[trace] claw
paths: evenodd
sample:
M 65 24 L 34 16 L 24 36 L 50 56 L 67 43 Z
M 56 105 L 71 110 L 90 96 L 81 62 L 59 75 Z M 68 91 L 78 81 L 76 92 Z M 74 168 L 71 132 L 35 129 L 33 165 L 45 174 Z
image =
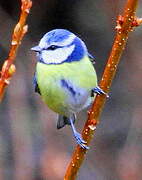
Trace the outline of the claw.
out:
M 82 144 L 78 144 L 84 149 L 89 150 L 90 148 L 86 145 Z
M 78 140 L 76 141 L 84 144 L 86 144 L 86 141 L 84 141 L 80 133 L 76 132 L 75 131 L 74 137 L 75 135 L 75 139 Z
M 74 136 L 75 137 L 77 144 L 78 144 L 84 149 L 89 149 L 89 148 L 86 144 L 87 142 L 83 140 L 83 139 L 80 133 L 76 132 L 75 131 Z
M 101 95 L 106 95 L 107 98 L 109 98 L 109 95 L 105 92 L 98 86 L 93 89 L 91 90 L 95 93 Z

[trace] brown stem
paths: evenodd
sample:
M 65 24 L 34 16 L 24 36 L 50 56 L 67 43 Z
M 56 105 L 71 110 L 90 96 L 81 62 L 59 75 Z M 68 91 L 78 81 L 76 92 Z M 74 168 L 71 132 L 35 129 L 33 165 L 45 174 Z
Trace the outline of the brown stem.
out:
M 134 22 L 135 18 L 135 13 L 138 0 L 127 0 L 126 5 L 124 9 L 123 16 L 119 16 L 118 21 L 117 19 L 117 24 L 116 28 L 117 32 L 112 49 L 105 68 L 102 79 L 100 83 L 100 86 L 104 91 L 109 92 L 111 84 L 116 72 L 119 61 L 126 44 L 128 37 L 129 32 L 132 31 L 135 26 Z M 104 105 L 106 100 L 106 96 L 104 95 L 97 95 L 93 104 L 88 114 L 88 120 L 87 120 L 83 130 L 82 133 L 83 138 L 87 141 L 87 144 L 89 144 L 93 137 L 95 132 L 96 126 L 99 122 L 99 119 Z M 79 146 L 78 145 L 74 152 L 70 163 L 68 167 L 65 175 L 64 180 L 75 180 L 80 167 L 85 157 L 86 151 Z
M 6 87 L 9 83 L 10 78 L 11 78 L 14 73 L 16 69 L 14 65 L 13 64 L 14 61 L 17 53 L 18 48 L 24 36 L 27 31 L 28 26 L 26 25 L 25 24 L 27 17 L 29 13 L 29 11 L 32 5 L 32 1 L 30 0 L 21 0 L 21 12 L 19 21 L 15 27 L 14 30 L 12 37 L 11 46 L 9 53 L 8 58 L 4 63 L 2 69 L 0 73 L 0 101 L 2 100 L 4 93 L 4 91 Z

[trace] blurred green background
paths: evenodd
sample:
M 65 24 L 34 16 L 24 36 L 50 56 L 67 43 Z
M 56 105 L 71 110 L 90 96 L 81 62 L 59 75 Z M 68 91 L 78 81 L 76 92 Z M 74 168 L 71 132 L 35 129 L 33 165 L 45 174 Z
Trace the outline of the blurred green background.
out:
M 35 54 L 29 50 L 31 47 L 35 46 L 43 35 L 50 30 L 57 28 L 64 28 L 69 30 L 80 36 L 85 42 L 89 50 L 96 58 L 96 62 L 95 66 L 99 79 L 101 78 L 104 68 L 112 46 L 115 34 L 116 19 L 118 15 L 122 13 L 126 0 L 34 0 L 32 9 L 29 15 L 27 23 L 29 27 L 29 31 L 24 38 L 17 54 L 16 63 L 17 70 L 11 81 L 10 85 L 7 89 L 6 94 L 0 107 L 0 180 L 62 180 L 67 166 L 70 160 L 73 150 L 76 145 L 72 136 L 71 129 L 67 126 L 60 130 L 56 129 L 57 114 L 49 110 L 34 91 L 32 80 L 35 68 L 36 61 Z M 126 49 L 121 59 L 116 76 L 111 87 L 110 98 L 108 99 L 101 117 L 100 123 L 96 131 L 95 136 L 90 146 L 91 148 L 88 152 L 85 160 L 78 175 L 78 180 L 138 180 L 142 179 L 142 88 L 142 27 L 138 27 L 134 32 L 130 34 Z M 0 66 L 7 57 L 10 45 L 13 29 L 18 20 L 20 12 L 20 0 L 0 0 Z M 81 131 L 87 116 L 86 110 L 78 115 L 78 120 L 76 124 L 77 129 Z M 140 0 L 137 12 L 137 16 L 142 16 L 142 8 Z

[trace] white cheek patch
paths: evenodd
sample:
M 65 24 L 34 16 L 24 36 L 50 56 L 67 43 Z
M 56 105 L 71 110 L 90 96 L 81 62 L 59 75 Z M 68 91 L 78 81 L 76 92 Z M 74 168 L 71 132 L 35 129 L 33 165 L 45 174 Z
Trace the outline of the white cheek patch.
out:
M 49 64 L 53 63 L 57 64 L 61 63 L 67 59 L 72 53 L 74 51 L 75 45 L 72 45 L 72 46 L 60 48 L 57 49 L 52 51 L 47 50 L 43 50 L 42 53 L 42 59 L 44 63 Z

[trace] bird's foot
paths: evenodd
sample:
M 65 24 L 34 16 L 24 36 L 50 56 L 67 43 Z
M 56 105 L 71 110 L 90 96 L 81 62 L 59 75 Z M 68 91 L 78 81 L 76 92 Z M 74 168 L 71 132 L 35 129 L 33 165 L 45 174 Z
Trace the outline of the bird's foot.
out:
M 87 149 L 88 151 L 89 148 L 86 144 L 87 142 L 83 140 L 83 139 L 80 133 L 76 132 L 74 132 L 74 136 L 78 145 L 80 145 L 83 149 Z
M 107 98 L 109 98 L 109 95 L 105 92 L 98 86 L 94 88 L 93 87 L 93 92 L 100 95 L 106 95 Z
M 83 140 L 83 139 L 80 133 L 78 133 L 73 123 L 73 118 L 69 117 L 71 118 L 69 118 L 73 133 L 73 134 L 78 145 L 80 145 L 81 148 L 82 146 L 82 148 L 87 150 L 90 148 L 86 145 L 87 143 L 87 142 Z M 74 113 L 74 117 L 75 119 L 75 115 Z

